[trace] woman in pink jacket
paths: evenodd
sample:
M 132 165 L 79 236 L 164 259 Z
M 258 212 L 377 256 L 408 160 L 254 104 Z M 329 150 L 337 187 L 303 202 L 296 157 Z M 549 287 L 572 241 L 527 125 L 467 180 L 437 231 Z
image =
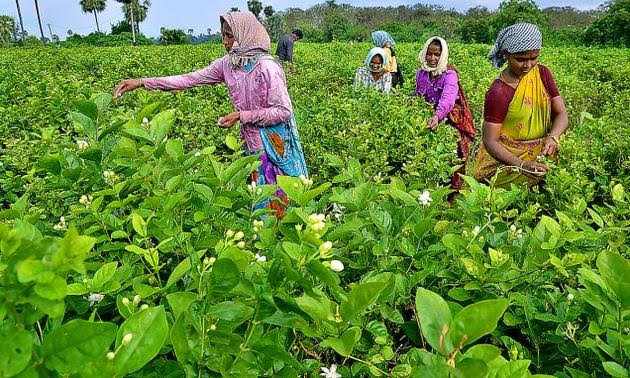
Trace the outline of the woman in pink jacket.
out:
M 277 184 L 277 175 L 286 175 L 296 177 L 308 174 L 288 92 L 283 68 L 270 56 L 270 39 L 263 25 L 250 12 L 230 12 L 220 17 L 222 32 L 222 40 L 228 54 L 214 61 L 207 67 L 188 74 L 164 77 L 124 80 L 116 88 L 114 96 L 119 97 L 126 92 L 142 87 L 151 90 L 180 90 L 202 85 L 225 83 L 236 111 L 218 119 L 219 128 L 229 128 L 240 122 L 241 126 L 240 134 L 244 141 L 247 154 L 261 154 L 261 166 L 253 173 L 250 179 L 258 185 L 267 184 Z M 278 217 L 283 217 L 288 201 L 286 194 L 278 189 L 274 197 L 259 204 L 257 208 L 267 207 Z

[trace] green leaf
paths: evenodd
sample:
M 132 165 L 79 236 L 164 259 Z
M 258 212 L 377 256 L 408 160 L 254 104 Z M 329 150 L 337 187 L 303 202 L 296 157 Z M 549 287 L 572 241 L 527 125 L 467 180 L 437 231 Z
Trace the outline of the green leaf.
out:
M 94 95 L 92 99 L 93 103 L 97 106 L 99 116 L 103 114 L 107 109 L 113 99 L 111 94 L 105 93 L 99 93 L 95 95 Z
M 16 375 L 26 368 L 31 359 L 33 343 L 33 338 L 27 331 L 18 329 L 5 324 L 0 331 L 0 362 L 0 377 L 11 377 Z
M 486 300 L 475 303 L 465 307 L 456 314 L 452 322 L 452 328 L 449 336 L 454 346 L 464 345 L 468 345 L 474 342 L 483 336 L 492 332 L 496 327 L 499 320 L 509 305 L 509 301 L 505 299 L 496 299 L 494 300 Z
M 164 138 L 168 133 L 174 124 L 175 118 L 175 110 L 171 109 L 159 113 L 151 120 L 149 128 L 153 140 L 155 144 L 161 143 Z
M 96 139 L 94 137 L 98 128 L 92 118 L 81 113 L 75 112 L 69 112 L 70 116 L 73 121 L 83 127 L 86 133 L 92 137 L 92 139 Z
M 80 113 L 94 120 L 98 119 L 98 109 L 97 105 L 93 102 L 88 100 L 78 100 L 74 102 L 75 106 Z
M 324 321 L 334 321 L 335 319 L 333 312 L 333 302 L 331 302 L 325 294 L 315 289 L 312 295 L 305 294 L 295 299 L 295 301 L 299 308 L 315 320 Z
M 621 303 L 623 308 L 630 308 L 630 262 L 619 254 L 611 251 L 602 251 L 597 258 L 597 265 L 604 280 L 613 291 Z
M 177 161 L 180 157 L 184 155 L 184 151 L 183 146 L 181 141 L 176 139 L 169 139 L 166 144 L 165 148 L 168 155 L 172 158 Z
M 299 202 L 300 206 L 306 206 L 310 201 L 324 192 L 330 188 L 333 185 L 329 183 L 325 183 L 314 189 L 308 191 L 304 193 L 301 197 Z
M 235 262 L 228 258 L 219 258 L 214 264 L 210 273 L 209 288 L 213 293 L 226 293 L 236 287 L 240 281 L 241 275 L 238 267 Z
M 369 209 L 369 214 L 373 222 L 383 234 L 388 234 L 391 228 L 392 223 L 392 219 L 390 214 L 386 211 L 375 207 Z
M 120 347 L 113 362 L 116 370 L 119 375 L 124 375 L 140 369 L 155 357 L 159 352 L 168 336 L 168 324 L 165 311 L 163 306 L 158 306 L 136 312 L 121 325 L 116 338 L 116 349 Z M 128 334 L 133 334 L 132 339 L 128 346 L 121 346 L 123 338 Z
M 51 300 L 56 300 L 63 299 L 67 295 L 66 282 L 62 277 L 55 275 L 51 277 L 51 279 L 46 282 L 39 282 L 34 286 L 34 290 L 40 297 L 45 298 Z
M 184 275 L 190 271 L 191 267 L 190 257 L 181 261 L 173 270 L 170 275 L 168 279 L 165 287 L 167 288 L 171 286 L 181 279 Z M 200 258 L 205 253 L 205 249 L 197 252 L 197 257 Z
M 146 221 L 142 218 L 142 216 L 135 212 L 134 211 L 131 215 L 132 220 L 132 224 L 135 231 L 143 237 L 147 237 L 147 225 Z
M 153 143 L 153 140 L 151 136 L 147 130 L 140 126 L 127 123 L 127 124 L 123 131 L 128 135 L 137 139 L 141 139 L 147 142 L 152 143 Z
M 607 361 L 602 363 L 604 370 L 613 377 L 618 378 L 625 378 L 629 377 L 628 370 L 614 361 Z
M 92 279 L 92 287 L 94 291 L 100 292 L 104 285 L 109 282 L 116 272 L 116 270 L 118 263 L 116 262 L 111 262 L 103 265 L 94 275 Z
M 236 151 L 240 149 L 241 145 L 241 144 L 237 139 L 237 138 L 232 135 L 227 134 L 225 138 L 225 143 L 231 150 Z
M 320 343 L 320 347 L 329 347 L 333 349 L 342 356 L 346 357 L 350 355 L 361 336 L 361 328 L 357 327 L 351 327 L 343 333 L 340 338 L 328 338 Z
M 178 176 L 171 177 L 166 183 L 165 187 L 168 192 L 171 192 L 178 187 L 179 187 L 183 179 L 183 175 L 176 175 Z
M 242 322 L 251 318 L 254 314 L 254 309 L 241 303 L 229 301 L 226 301 L 210 307 L 208 309 L 207 314 L 215 318 L 228 321 L 235 322 Z
M 301 181 L 297 178 L 289 176 L 277 176 L 277 182 L 278 186 L 286 193 L 289 198 L 299 204 L 303 191 L 303 185 Z
M 389 284 L 385 282 L 370 282 L 354 286 L 347 296 L 347 301 L 343 302 L 340 307 L 340 313 L 344 321 L 349 321 L 353 320 L 375 302 L 384 288 Z
M 191 292 L 179 292 L 177 293 L 173 293 L 166 296 L 168 302 L 173 311 L 173 315 L 176 320 L 179 317 L 181 313 L 185 311 L 189 308 L 191 303 L 197 299 L 197 295 Z
M 489 363 L 501 355 L 501 349 L 493 345 L 487 344 L 479 344 L 473 346 L 469 349 L 468 349 L 464 355 L 465 358 L 470 358 L 485 361 L 483 362 Z
M 485 362 L 477 359 L 467 358 L 456 364 L 454 377 L 469 378 L 483 378 L 487 377 L 488 367 Z
M 42 346 L 46 367 L 53 369 L 62 374 L 74 374 L 83 371 L 85 365 L 99 361 L 104 361 L 107 353 L 116 335 L 117 327 L 114 323 L 92 322 L 80 319 L 75 319 L 57 328 L 47 335 Z
M 444 355 L 448 354 L 453 347 L 447 343 L 446 333 L 450 330 L 450 325 L 452 318 L 451 312 L 445 300 L 439 295 L 423 288 L 419 288 L 416 295 L 416 310 L 422 333 L 427 341 L 434 349 Z

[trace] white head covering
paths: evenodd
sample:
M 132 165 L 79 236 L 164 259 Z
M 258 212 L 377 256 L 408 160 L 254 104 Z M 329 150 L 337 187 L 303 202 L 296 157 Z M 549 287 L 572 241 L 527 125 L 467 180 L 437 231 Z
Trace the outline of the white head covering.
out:
M 423 70 L 427 71 L 433 76 L 438 76 L 442 74 L 447 70 L 448 62 L 448 56 L 449 54 L 447 42 L 442 38 L 438 36 L 433 36 L 426 41 L 423 48 L 419 54 L 418 58 L 421 64 Z M 438 40 L 441 43 L 442 49 L 441 55 L 437 67 L 430 67 L 426 61 L 426 57 L 428 48 L 434 40 Z
M 385 50 L 379 47 L 373 47 L 368 53 L 364 61 L 364 64 L 367 69 L 372 72 L 381 72 L 387 66 L 388 62 L 387 54 L 386 54 Z M 380 55 L 382 59 L 383 64 L 382 62 L 380 69 L 377 71 L 372 71 L 370 63 L 371 63 L 372 58 L 377 55 Z
M 503 54 L 504 51 L 511 53 L 516 53 L 541 49 L 542 45 L 542 34 L 536 25 L 529 23 L 518 23 L 505 28 L 500 31 L 497 37 L 496 42 L 488 55 L 488 59 L 492 62 L 493 66 L 498 69 L 502 67 L 506 60 Z

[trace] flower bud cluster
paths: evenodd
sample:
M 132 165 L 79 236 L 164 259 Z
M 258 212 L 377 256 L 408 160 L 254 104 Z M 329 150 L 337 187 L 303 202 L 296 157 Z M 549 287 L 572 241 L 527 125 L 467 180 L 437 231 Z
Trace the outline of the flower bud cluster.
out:
M 304 186 L 305 186 L 309 187 L 313 185 L 313 180 L 308 178 L 304 175 L 303 174 L 298 177 Z
M 116 180 L 116 173 L 110 170 L 105 170 L 103 173 L 103 175 L 104 179 L 107 184 L 112 185 L 114 184 Z
M 433 201 L 429 192 L 425 190 L 419 196 L 419 201 L 423 206 L 427 206 Z
M 58 231 L 67 229 L 67 227 L 64 216 L 61 216 L 60 219 L 59 223 L 58 223 L 53 226 L 54 230 L 56 230 Z
M 258 220 L 254 220 L 253 223 L 253 229 L 254 233 L 258 234 L 262 229 L 264 225 L 264 224 L 262 221 Z
M 250 193 L 258 195 L 261 195 L 263 191 L 262 188 L 258 187 L 255 181 L 252 181 L 251 183 L 247 185 L 247 189 Z
M 308 219 L 307 229 L 308 228 L 309 228 L 316 233 L 320 233 L 324 230 L 326 226 L 325 219 L 325 215 L 323 214 L 311 214 Z
M 510 227 L 510 232 L 518 238 L 522 238 L 523 234 L 523 230 L 519 228 L 514 224 L 513 223 Z
M 80 198 L 79 203 L 83 205 L 87 208 L 89 208 L 93 199 L 93 196 L 91 195 L 82 195 Z
M 89 147 L 89 143 L 87 141 L 83 140 L 77 140 L 76 143 L 78 149 L 80 150 L 84 150 L 88 148 Z

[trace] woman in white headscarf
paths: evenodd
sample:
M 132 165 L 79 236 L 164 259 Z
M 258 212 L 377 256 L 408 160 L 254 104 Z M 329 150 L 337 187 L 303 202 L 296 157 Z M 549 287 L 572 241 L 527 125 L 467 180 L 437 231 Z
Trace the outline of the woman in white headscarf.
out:
M 498 70 L 507 62 L 507 66 L 493 83 L 486 94 L 484 108 L 483 142 L 476 158 L 474 174 L 478 180 L 492 181 L 495 186 L 506 186 L 522 183 L 536 184 L 551 169 L 537 159 L 546 155 L 555 156 L 558 149 L 559 138 L 568 128 L 568 118 L 565 105 L 549 69 L 538 62 L 542 43 L 542 35 L 537 26 L 529 23 L 519 23 L 501 30 L 494 46 L 487 57 Z
M 451 187 L 456 191 L 461 188 L 463 181 L 460 175 L 465 174 L 465 166 L 469 156 L 472 143 L 476 135 L 476 131 L 471 113 L 459 81 L 458 73 L 454 66 L 448 64 L 448 45 L 442 37 L 434 36 L 427 40 L 418 57 L 421 65 L 416 76 L 416 89 L 413 96 L 420 96 L 435 107 L 434 115 L 428 120 L 427 127 L 434 131 L 442 121 L 457 129 L 458 145 L 458 156 L 461 160 L 462 165 L 459 170 L 455 172 L 451 179 Z
M 385 68 L 388 62 L 386 53 L 382 48 L 374 47 L 368 53 L 364 61 L 364 66 L 357 69 L 355 76 L 354 85 L 372 88 L 384 93 L 390 93 L 392 86 L 392 77 L 391 73 L 386 71 Z

